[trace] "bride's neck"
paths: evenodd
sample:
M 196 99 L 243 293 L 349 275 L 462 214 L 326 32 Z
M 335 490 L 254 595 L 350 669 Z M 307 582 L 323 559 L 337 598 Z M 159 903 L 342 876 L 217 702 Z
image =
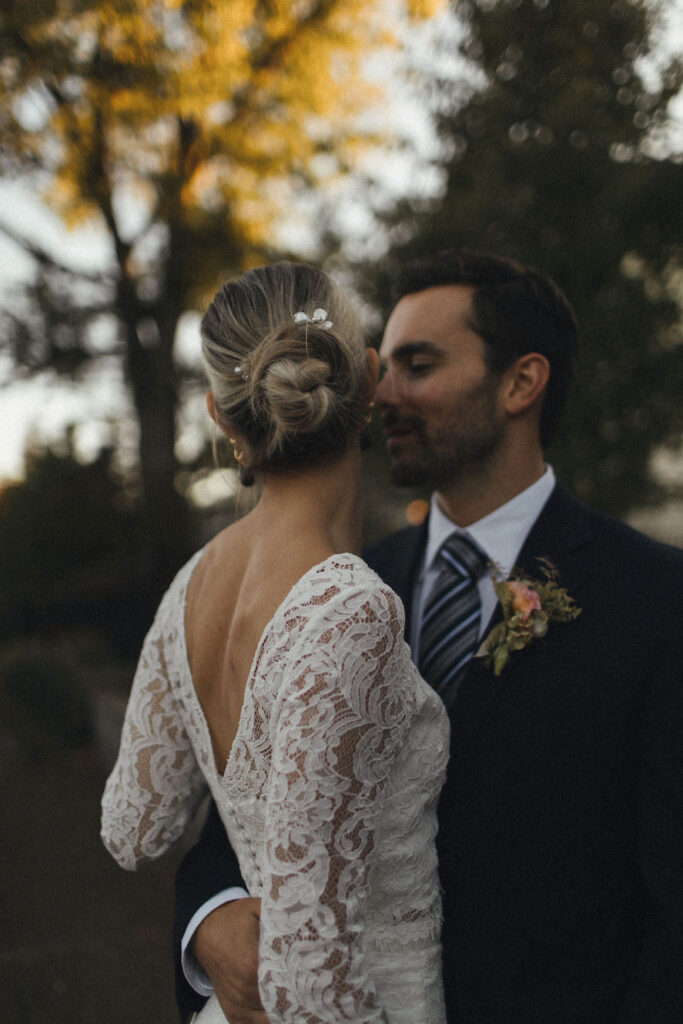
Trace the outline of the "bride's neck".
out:
M 311 548 L 329 548 L 330 552 L 359 551 L 361 544 L 362 512 L 361 491 L 361 451 L 355 447 L 333 463 L 303 470 L 293 473 L 268 475 L 264 480 L 262 494 L 253 512 L 255 526 L 263 536 L 282 537 L 288 545 L 301 541 Z

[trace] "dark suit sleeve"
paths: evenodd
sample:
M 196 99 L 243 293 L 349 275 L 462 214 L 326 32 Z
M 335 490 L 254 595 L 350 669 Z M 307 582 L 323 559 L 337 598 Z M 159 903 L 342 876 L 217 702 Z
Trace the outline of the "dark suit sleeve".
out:
M 192 917 L 200 907 L 219 892 L 232 886 L 246 887 L 241 876 L 238 863 L 214 804 L 212 802 L 207 820 L 197 843 L 187 854 L 181 863 L 176 877 L 173 934 L 176 994 L 181 1020 L 185 1020 L 190 1013 L 199 1010 L 206 1000 L 194 992 L 185 979 L 181 963 L 181 944 L 184 933 Z
M 680 1024 L 683 1020 L 683 644 L 678 634 L 670 638 L 659 665 L 653 664 L 648 713 L 644 716 L 641 773 L 639 789 L 639 821 L 638 854 L 648 896 L 645 918 L 645 932 L 641 955 L 632 976 L 619 1024 Z M 668 616 L 669 625 L 673 625 L 673 618 Z

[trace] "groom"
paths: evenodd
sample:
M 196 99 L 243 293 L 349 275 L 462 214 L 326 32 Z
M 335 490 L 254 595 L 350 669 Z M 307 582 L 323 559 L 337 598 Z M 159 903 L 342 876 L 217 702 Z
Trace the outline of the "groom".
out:
M 454 533 L 465 533 L 489 563 L 538 583 L 548 561 L 581 613 L 574 621 L 554 622 L 522 650 L 514 650 L 498 677 L 485 657 L 474 657 L 463 667 L 446 665 L 444 698 L 450 710 L 452 734 L 451 760 L 439 810 L 439 864 L 444 896 L 444 977 L 449 1021 L 453 1024 L 682 1024 L 683 1013 L 683 555 L 584 507 L 556 482 L 543 458 L 568 391 L 576 349 L 575 321 L 565 298 L 549 279 L 503 260 L 452 251 L 402 272 L 380 352 L 385 372 L 375 397 L 383 415 L 393 478 L 397 484 L 426 484 L 434 490 L 428 522 L 393 535 L 367 553 L 367 560 L 400 595 L 407 610 L 407 633 L 415 658 L 428 663 L 432 652 L 424 650 L 432 587 L 439 583 L 441 545 Z M 262 1024 L 255 979 L 257 921 L 251 899 L 197 909 L 215 895 L 241 883 L 215 811 L 178 875 L 176 931 L 186 935 L 188 971 L 193 950 L 215 982 L 232 1024 Z M 456 618 L 447 625 L 445 648 L 461 663 L 504 617 L 488 568 L 474 579 L 476 597 L 464 627 Z M 177 992 L 183 1015 L 194 1005 L 181 975 Z M 475 643 L 462 645 L 465 632 L 473 633 Z

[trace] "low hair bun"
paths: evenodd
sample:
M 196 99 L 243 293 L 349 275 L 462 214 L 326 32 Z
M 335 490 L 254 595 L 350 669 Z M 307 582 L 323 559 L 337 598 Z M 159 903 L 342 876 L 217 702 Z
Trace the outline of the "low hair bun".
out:
M 321 428 L 336 405 L 336 397 L 330 385 L 330 367 L 328 363 L 319 359 L 309 358 L 299 361 L 289 358 L 274 360 L 268 367 L 260 382 L 256 382 L 255 391 L 259 394 L 273 425 L 273 449 L 279 448 L 286 436 L 312 433 Z M 255 398 L 254 405 L 261 405 Z
M 299 466 L 312 465 L 341 453 L 361 427 L 367 402 L 365 348 L 359 319 L 347 296 L 320 270 L 301 264 L 281 263 L 248 271 L 241 278 L 222 287 L 202 321 L 203 356 L 220 416 L 244 439 L 244 454 L 250 470 L 282 471 Z M 326 321 L 318 314 L 325 309 Z

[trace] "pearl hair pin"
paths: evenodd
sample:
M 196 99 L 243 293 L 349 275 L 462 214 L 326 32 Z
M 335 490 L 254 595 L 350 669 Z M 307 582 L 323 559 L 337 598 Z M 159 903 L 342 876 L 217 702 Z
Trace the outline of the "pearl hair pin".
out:
M 293 319 L 296 324 L 306 323 L 317 326 L 323 329 L 328 330 L 333 326 L 333 322 L 328 319 L 328 314 L 326 310 L 322 308 L 316 308 L 310 318 L 304 311 L 299 311 L 294 314 Z
M 329 330 L 333 326 L 333 322 L 328 319 L 328 314 L 326 310 L 322 308 L 316 308 L 311 316 L 302 311 L 296 312 L 293 316 L 294 323 L 299 324 L 304 323 L 319 327 L 325 330 Z M 249 374 L 247 370 L 238 364 L 232 371 L 244 381 L 249 381 Z

